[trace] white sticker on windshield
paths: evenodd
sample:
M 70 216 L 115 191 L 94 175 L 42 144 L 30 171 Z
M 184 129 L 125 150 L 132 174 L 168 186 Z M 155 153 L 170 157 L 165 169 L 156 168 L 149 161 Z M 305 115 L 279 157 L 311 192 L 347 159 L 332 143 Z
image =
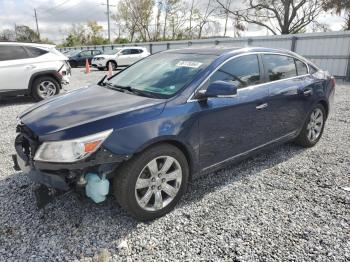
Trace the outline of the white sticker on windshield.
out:
M 181 67 L 186 67 L 197 68 L 201 66 L 202 64 L 202 63 L 194 61 L 179 61 L 176 65 L 176 66 Z

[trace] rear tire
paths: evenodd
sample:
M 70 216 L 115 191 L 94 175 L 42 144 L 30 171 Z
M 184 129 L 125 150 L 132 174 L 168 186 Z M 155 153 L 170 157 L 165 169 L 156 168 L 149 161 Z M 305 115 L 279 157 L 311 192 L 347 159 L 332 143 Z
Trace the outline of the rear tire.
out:
M 322 104 L 317 104 L 311 111 L 308 116 L 306 121 L 298 137 L 296 138 L 295 143 L 296 143 L 304 147 L 312 147 L 317 144 L 317 143 L 320 139 L 322 136 L 326 120 L 326 113 L 325 109 Z
M 188 163 L 186 158 L 182 152 L 175 146 L 168 144 L 161 144 L 152 147 L 135 156 L 130 160 L 123 164 L 117 172 L 113 182 L 113 191 L 118 203 L 124 209 L 131 215 L 139 220 L 144 221 L 155 219 L 164 215 L 172 210 L 185 192 L 187 188 L 189 173 Z
M 32 85 L 31 92 L 32 97 L 35 101 L 39 101 L 53 97 L 55 95 L 59 94 L 60 90 L 60 85 L 58 81 L 54 78 L 50 76 L 43 76 L 35 79 Z

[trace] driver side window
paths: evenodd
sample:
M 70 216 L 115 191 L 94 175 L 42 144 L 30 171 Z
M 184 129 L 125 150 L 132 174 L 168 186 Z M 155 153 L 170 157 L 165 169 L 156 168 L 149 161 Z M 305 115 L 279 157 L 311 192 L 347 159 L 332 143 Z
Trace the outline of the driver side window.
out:
M 238 89 L 241 88 L 261 83 L 260 82 L 260 74 L 259 63 L 257 55 L 245 55 L 231 60 L 226 63 L 213 74 L 210 80 L 210 83 L 216 81 L 223 81 L 228 82 L 236 86 Z

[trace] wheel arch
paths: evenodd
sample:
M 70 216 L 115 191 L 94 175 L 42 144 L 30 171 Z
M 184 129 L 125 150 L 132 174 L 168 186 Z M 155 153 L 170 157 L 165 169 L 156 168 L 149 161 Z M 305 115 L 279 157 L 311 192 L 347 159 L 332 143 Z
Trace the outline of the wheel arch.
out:
M 322 105 L 324 108 L 326 112 L 326 118 L 328 118 L 329 112 L 329 105 L 327 101 L 322 99 L 323 100 L 319 100 L 318 103 Z
M 34 82 L 37 78 L 47 76 L 47 77 L 51 77 L 55 79 L 59 84 L 60 85 L 60 89 L 62 89 L 62 85 L 61 83 L 62 79 L 58 72 L 54 70 L 48 70 L 46 71 L 38 72 L 32 75 L 29 81 L 28 86 L 28 93 L 30 94 L 32 93 L 33 85 Z
M 110 62 L 114 63 L 117 67 L 118 65 L 118 63 L 113 59 L 109 59 L 106 63 L 106 67 L 108 70 L 108 66 Z
M 141 153 L 147 149 L 161 144 L 169 144 L 176 147 L 183 153 L 187 160 L 190 172 L 189 176 L 190 180 L 192 180 L 193 172 L 194 174 L 197 170 L 195 163 L 195 156 L 191 149 L 183 142 L 178 140 L 178 139 L 166 137 L 166 138 L 154 140 L 149 142 L 146 144 L 140 147 L 135 153 Z

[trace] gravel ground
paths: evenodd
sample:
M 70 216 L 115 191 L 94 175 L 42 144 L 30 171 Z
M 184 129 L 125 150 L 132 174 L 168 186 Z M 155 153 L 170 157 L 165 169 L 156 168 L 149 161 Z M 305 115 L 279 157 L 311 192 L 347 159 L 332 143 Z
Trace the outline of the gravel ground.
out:
M 23 260 L 42 261 L 55 260 L 112 261 L 129 260 L 191 260 L 278 261 L 284 260 L 303 261 L 350 261 L 350 119 L 350 85 L 339 85 L 336 90 L 335 107 L 325 129 L 324 135 L 318 145 L 310 149 L 303 149 L 292 144 L 287 144 L 210 175 L 203 176 L 193 182 L 184 198 L 173 212 L 155 221 L 147 223 L 138 222 L 126 215 L 115 202 L 112 197 L 102 204 L 94 204 L 87 200 L 81 200 L 74 194 L 70 193 L 61 196 L 41 211 L 36 208 L 33 190 L 36 186 L 20 173 L 13 171 L 10 155 L 13 151 L 13 145 L 16 115 L 33 103 L 28 99 L 18 98 L 9 100 L 0 106 L 0 211 L 0 260 L 16 261 Z M 74 70 L 70 89 L 97 81 L 105 72 L 94 71 L 88 75 L 83 74 L 81 68 Z

